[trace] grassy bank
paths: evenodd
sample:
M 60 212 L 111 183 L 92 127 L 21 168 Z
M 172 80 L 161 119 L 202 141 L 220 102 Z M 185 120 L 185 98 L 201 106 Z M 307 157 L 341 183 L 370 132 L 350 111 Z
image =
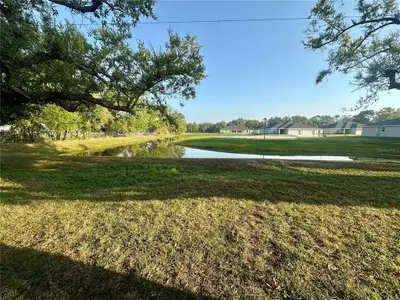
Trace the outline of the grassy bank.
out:
M 249 139 L 209 138 L 185 140 L 178 143 L 188 147 L 193 147 L 207 150 L 237 153 L 274 155 L 331 155 L 395 159 L 400 159 L 400 138 L 375 138 L 347 137 L 335 138 L 332 137 L 328 138 L 316 138 L 285 140 L 253 140 Z
M 400 164 L 382 163 L 276 162 L 248 160 L 200 160 L 138 159 L 25 155 L 14 154 L 6 148 L 1 163 L 1 212 L 0 216 L 2 299 L 125 299 L 264 298 L 327 298 L 391 299 L 400 298 L 400 243 L 397 235 L 400 230 Z
M 1 153 L 4 155 L 12 154 L 25 155 L 50 155 L 67 154 L 89 150 L 93 150 L 105 148 L 122 146 L 131 144 L 144 142 L 157 139 L 171 137 L 168 135 L 150 135 L 146 136 L 137 136 L 117 137 L 95 138 L 80 140 L 75 140 L 55 141 L 44 143 L 29 143 L 25 144 L 19 143 L 3 143 L 1 147 Z

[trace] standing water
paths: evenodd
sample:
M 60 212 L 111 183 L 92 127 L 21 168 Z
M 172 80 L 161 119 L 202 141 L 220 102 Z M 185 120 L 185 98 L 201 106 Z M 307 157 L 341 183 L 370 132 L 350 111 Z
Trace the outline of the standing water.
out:
M 221 159 L 225 158 L 242 159 L 268 159 L 305 160 L 337 161 L 352 161 L 356 159 L 346 156 L 329 156 L 321 155 L 323 156 L 316 155 L 310 156 L 298 155 L 292 156 L 270 155 L 241 154 L 235 153 L 222 152 L 205 150 L 186 147 L 175 144 L 167 140 L 159 140 L 157 141 L 151 141 L 143 143 L 104 149 L 101 150 L 87 151 L 77 154 L 81 156 L 105 156 L 128 157 L 147 157 L 170 158 L 210 158 Z

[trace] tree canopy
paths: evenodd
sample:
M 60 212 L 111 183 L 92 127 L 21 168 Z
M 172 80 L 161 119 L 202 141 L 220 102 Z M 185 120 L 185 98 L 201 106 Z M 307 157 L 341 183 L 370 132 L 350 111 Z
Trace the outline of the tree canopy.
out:
M 356 1 L 354 10 L 356 17 L 346 15 L 345 10 L 346 2 L 337 0 L 318 0 L 311 11 L 309 28 L 306 32 L 307 40 L 304 44 L 306 49 L 328 51 L 328 67 L 320 71 L 316 79 L 316 83 L 320 83 L 327 76 L 335 72 L 348 73 L 354 73 L 354 78 L 352 82 L 358 89 L 366 90 L 365 96 L 359 99 L 358 106 L 365 107 L 378 100 L 378 92 L 390 90 L 400 90 L 400 83 L 399 79 L 400 69 L 400 17 L 399 4 L 394 0 L 381 0 L 377 1 L 361 0 Z
M 187 35 L 183 37 L 169 30 L 169 38 L 161 48 L 139 42 L 135 50 L 130 46 L 131 30 L 142 17 L 155 17 L 152 10 L 155 0 L 81 0 L 9 0 L 0 2 L 1 22 L 0 27 L 1 109 L 2 121 L 4 122 L 26 112 L 32 104 L 38 105 L 53 104 L 73 113 L 80 107 L 98 105 L 114 110 L 132 113 L 146 109 L 167 113 L 167 100 L 172 97 L 181 99 L 181 103 L 196 96 L 196 87 L 205 76 L 205 69 L 200 51 L 201 47 L 194 36 Z M 94 23 L 93 29 L 86 31 L 67 21 L 61 21 L 58 16 L 60 9 L 69 9 L 72 13 L 82 15 L 86 21 Z

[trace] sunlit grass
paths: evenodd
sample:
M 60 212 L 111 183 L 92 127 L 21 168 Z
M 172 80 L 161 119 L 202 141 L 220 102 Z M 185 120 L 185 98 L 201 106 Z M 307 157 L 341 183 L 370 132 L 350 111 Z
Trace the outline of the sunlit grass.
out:
M 179 144 L 184 146 L 198 148 L 207 150 L 237 153 L 273 155 L 326 155 L 375 158 L 400 159 L 400 138 L 375 138 L 353 137 L 343 137 L 339 138 L 331 137 L 329 138 L 307 138 L 287 140 L 267 140 L 216 138 L 193 139 L 180 141 Z
M 352 298 L 369 299 L 376 298 L 399 299 L 400 249 L 400 163 L 283 162 L 277 161 L 245 160 L 135 159 L 98 157 L 22 156 L 10 154 L 2 157 L 1 205 L 0 224 L 2 267 L 2 299 L 26 298 L 68 299 L 147 299 L 189 299 L 206 296 L 214 298 L 298 298 L 335 299 Z

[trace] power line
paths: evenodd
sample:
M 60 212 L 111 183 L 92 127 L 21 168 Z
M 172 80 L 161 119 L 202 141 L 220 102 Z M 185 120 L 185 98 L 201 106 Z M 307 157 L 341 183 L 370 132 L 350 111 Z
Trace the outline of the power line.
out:
M 305 17 L 294 17 L 292 18 L 260 18 L 238 19 L 230 19 L 208 20 L 198 20 L 176 21 L 164 21 L 142 22 L 138 24 L 178 24 L 197 23 L 213 23 L 234 22 L 257 22 L 278 21 L 286 21 L 303 20 L 307 20 L 311 18 Z
M 281 21 L 285 21 L 308 20 L 312 20 L 315 18 L 305 17 L 287 17 L 285 18 L 257 18 L 235 19 L 227 19 L 205 20 L 182 20 L 160 21 L 149 21 L 139 22 L 138 25 L 149 25 L 170 24 L 182 24 L 205 23 L 218 23 L 241 22 L 262 22 Z M 96 26 L 102 24 L 94 23 L 77 23 L 73 25 L 87 25 Z M 361 16 L 346 16 L 343 18 L 358 18 Z M 117 25 L 114 23 L 107 23 L 107 25 Z

